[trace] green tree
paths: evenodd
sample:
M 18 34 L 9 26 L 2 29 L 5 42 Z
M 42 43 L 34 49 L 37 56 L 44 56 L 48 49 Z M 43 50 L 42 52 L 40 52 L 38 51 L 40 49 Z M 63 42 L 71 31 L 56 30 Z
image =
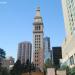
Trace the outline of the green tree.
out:
M 75 75 L 75 67 L 73 67 L 70 71 L 70 75 Z
M 35 71 L 35 67 L 34 67 L 33 63 L 32 63 L 28 60 L 27 59 L 26 63 L 21 64 L 21 61 L 19 60 L 17 60 L 16 63 L 15 63 L 13 68 L 10 72 L 11 75 L 22 75 L 20 74 L 29 72 L 30 74 L 31 71 Z
M 52 68 L 53 67 L 52 62 L 49 58 L 45 61 L 44 66 L 44 70 L 46 73 L 47 69 L 48 68 Z
M 71 75 L 71 70 L 69 66 L 65 65 L 64 65 L 60 67 L 60 70 L 66 70 L 67 75 Z
M 0 67 L 0 75 L 9 75 L 9 72 L 7 68 Z
M 35 72 L 36 70 L 36 68 L 32 62 L 31 64 L 31 71 Z
M 26 64 L 23 64 L 25 65 L 21 68 L 23 68 L 23 72 L 27 73 L 28 71 L 29 73 L 32 72 L 36 71 L 36 69 L 33 63 L 32 63 L 28 60 L 27 59 Z
M 28 59 L 26 62 L 26 72 L 29 72 L 30 74 L 31 70 L 31 63 Z
M 13 68 L 10 72 L 11 75 L 21 75 L 22 69 L 21 65 L 21 61 L 19 60 L 17 60 L 16 63 L 15 63 Z

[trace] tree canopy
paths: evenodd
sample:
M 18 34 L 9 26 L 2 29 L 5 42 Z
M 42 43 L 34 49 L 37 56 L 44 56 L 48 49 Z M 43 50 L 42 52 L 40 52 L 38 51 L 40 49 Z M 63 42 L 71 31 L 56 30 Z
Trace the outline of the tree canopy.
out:
M 15 63 L 13 68 L 10 72 L 11 75 L 22 75 L 20 74 L 29 72 L 30 74 L 31 71 L 35 71 L 35 68 L 33 63 L 32 63 L 28 60 L 27 59 L 26 63 L 21 64 L 21 61 L 19 60 L 17 60 L 16 63 Z

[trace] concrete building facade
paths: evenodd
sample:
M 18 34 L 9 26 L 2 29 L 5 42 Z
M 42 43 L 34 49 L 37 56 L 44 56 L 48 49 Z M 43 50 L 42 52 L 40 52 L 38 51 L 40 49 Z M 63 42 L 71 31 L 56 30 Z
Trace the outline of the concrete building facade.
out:
M 75 63 L 75 37 L 74 36 L 70 36 L 66 38 L 62 45 L 62 58 L 61 62 L 62 60 L 62 65 L 65 64 L 71 67 L 73 67 Z
M 65 27 L 66 33 L 67 35 L 62 44 L 62 58 L 64 58 L 60 61 L 62 61 L 62 64 L 66 64 L 71 67 L 74 66 L 75 62 L 75 0 L 62 0 L 62 4 L 64 19 Z
M 75 0 L 62 0 L 62 6 L 64 18 L 65 28 L 67 34 L 68 35 L 66 36 L 71 35 L 75 34 Z
M 43 51 L 44 53 L 43 48 L 43 35 L 44 37 L 43 28 L 43 22 L 42 18 L 40 14 L 40 7 L 37 7 L 36 14 L 34 18 L 33 29 L 33 54 L 34 52 L 33 57 L 33 61 L 36 67 L 41 69 L 42 71 L 43 67 L 44 58 L 44 54 Z M 40 63 L 41 63 L 41 64 L 40 65 Z
M 19 43 L 18 48 L 18 53 L 17 60 L 18 58 L 21 62 L 22 63 L 26 63 L 26 62 L 28 59 L 31 63 L 31 56 L 32 48 L 32 44 L 29 42 L 26 41 L 24 42 Z

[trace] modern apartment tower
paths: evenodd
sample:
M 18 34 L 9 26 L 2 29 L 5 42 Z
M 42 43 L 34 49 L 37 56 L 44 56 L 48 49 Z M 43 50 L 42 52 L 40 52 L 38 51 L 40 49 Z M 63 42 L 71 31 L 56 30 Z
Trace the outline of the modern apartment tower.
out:
M 52 60 L 51 59 L 51 55 L 50 44 L 50 37 L 44 37 L 44 62 L 48 59 Z
M 71 67 L 73 67 L 75 63 L 75 0 L 62 0 L 62 5 L 64 18 L 65 28 L 67 36 L 66 37 L 63 42 L 62 47 L 62 59 L 63 57 L 62 62 L 63 63 Z
M 36 14 L 34 18 L 33 29 L 33 61 L 37 69 L 38 68 L 41 70 L 43 70 L 44 57 L 43 48 L 43 37 L 44 33 L 43 32 L 43 22 L 42 18 L 40 14 L 40 7 L 37 7 Z
M 29 42 L 26 41 L 24 42 L 19 43 L 18 48 L 18 55 L 17 60 L 18 58 L 21 62 L 22 63 L 26 63 L 27 60 L 31 61 L 31 56 L 32 48 L 32 44 Z

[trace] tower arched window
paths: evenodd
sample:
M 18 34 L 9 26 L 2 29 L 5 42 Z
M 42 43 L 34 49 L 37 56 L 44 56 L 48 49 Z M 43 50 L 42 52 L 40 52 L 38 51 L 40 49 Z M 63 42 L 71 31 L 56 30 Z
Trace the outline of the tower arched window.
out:
M 41 27 L 39 26 L 35 26 L 35 30 L 40 30 Z
M 40 26 L 38 28 L 40 31 Z

